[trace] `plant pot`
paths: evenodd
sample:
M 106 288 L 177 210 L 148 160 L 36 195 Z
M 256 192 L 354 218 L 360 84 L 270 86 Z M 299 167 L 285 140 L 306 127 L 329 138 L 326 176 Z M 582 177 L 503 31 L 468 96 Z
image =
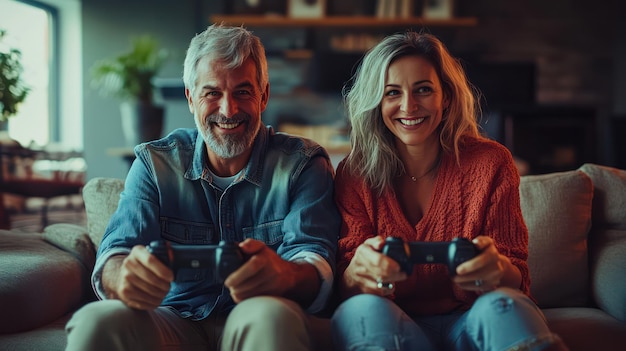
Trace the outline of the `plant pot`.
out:
M 138 102 L 122 102 L 120 107 L 122 122 L 122 128 L 125 140 L 126 146 L 133 147 L 138 144 L 149 141 L 159 139 L 163 130 L 164 108 L 160 106 Z

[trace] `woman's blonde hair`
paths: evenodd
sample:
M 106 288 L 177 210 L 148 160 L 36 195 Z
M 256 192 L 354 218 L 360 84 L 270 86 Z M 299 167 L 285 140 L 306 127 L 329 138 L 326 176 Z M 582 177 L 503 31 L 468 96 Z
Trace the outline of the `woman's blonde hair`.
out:
M 386 73 L 391 63 L 401 57 L 412 55 L 423 57 L 431 63 L 436 71 L 442 86 L 444 98 L 450 103 L 444 111 L 442 122 L 439 127 L 441 148 L 447 153 L 453 153 L 459 163 L 459 149 L 465 136 L 480 137 L 477 120 L 478 109 L 476 91 L 467 80 L 464 70 L 456 58 L 452 57 L 442 42 L 433 35 L 409 31 L 405 33 L 388 36 L 366 53 L 352 80 L 353 86 L 344 89 L 344 99 L 351 126 L 351 137 L 352 149 L 346 161 L 346 168 L 350 173 L 363 177 L 368 185 L 380 193 L 386 188 L 392 185 L 393 178 L 404 172 L 404 166 L 398 156 L 395 147 L 394 136 L 385 125 L 382 118 L 380 106 L 384 91 Z

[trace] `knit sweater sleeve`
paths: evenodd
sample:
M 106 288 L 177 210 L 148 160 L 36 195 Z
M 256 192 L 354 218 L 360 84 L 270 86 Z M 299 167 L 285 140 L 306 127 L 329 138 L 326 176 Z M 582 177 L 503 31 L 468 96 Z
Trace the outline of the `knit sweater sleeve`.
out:
M 337 273 L 340 278 L 352 259 L 358 246 L 368 238 L 375 236 L 375 226 L 373 222 L 373 211 L 371 203 L 368 199 L 370 193 L 363 181 L 358 178 L 350 176 L 345 167 L 345 163 L 343 161 L 338 165 L 335 180 L 335 200 L 341 215 L 342 222 L 338 246 L 338 256 Z
M 483 234 L 492 237 L 499 252 L 510 259 L 511 263 L 521 271 L 522 280 L 519 289 L 526 294 L 530 296 L 530 276 L 527 262 L 528 254 L 528 231 L 522 216 L 519 191 L 520 177 L 510 154 L 507 150 L 496 148 L 495 153 L 492 158 L 492 175 L 490 187 L 491 193 L 486 205 L 485 221 L 483 229 Z

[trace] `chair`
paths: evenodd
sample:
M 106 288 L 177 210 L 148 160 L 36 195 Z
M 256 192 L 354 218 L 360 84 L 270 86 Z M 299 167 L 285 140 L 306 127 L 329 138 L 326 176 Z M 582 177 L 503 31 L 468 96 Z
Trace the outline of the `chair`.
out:
M 41 229 L 48 225 L 48 201 L 54 197 L 80 194 L 84 183 L 84 174 L 58 169 L 51 172 L 47 175 L 34 172 L 34 162 L 53 161 L 61 161 L 81 155 L 75 152 L 66 152 L 48 151 L 43 149 L 37 150 L 26 148 L 14 141 L 1 141 L 0 146 L 0 228 L 10 229 L 9 211 L 4 208 L 3 194 L 12 194 L 28 198 L 36 197 L 45 200 L 41 209 Z

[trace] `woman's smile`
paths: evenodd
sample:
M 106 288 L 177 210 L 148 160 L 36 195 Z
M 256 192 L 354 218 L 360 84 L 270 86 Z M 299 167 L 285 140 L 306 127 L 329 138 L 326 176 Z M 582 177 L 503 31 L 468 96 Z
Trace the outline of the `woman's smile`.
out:
M 422 123 L 426 120 L 427 117 L 421 117 L 419 118 L 401 118 L 397 120 L 403 125 L 406 126 L 413 126 L 418 125 Z

